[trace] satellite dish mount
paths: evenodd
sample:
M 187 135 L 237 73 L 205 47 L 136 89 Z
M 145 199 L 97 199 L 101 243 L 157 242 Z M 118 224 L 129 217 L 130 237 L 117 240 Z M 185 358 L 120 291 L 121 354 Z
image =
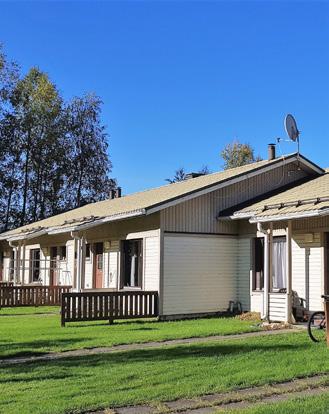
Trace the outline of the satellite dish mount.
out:
M 300 132 L 297 127 L 297 124 L 294 118 L 291 114 L 287 114 L 284 121 L 284 125 L 286 132 L 292 142 L 297 142 L 298 149 L 297 151 L 299 156 L 300 150 L 300 145 L 299 136 Z

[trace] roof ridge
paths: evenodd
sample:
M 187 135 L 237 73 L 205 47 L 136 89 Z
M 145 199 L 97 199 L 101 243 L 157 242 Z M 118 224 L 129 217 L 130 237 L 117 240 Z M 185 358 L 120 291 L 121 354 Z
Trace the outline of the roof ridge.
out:
M 272 160 L 266 160 L 268 159 L 261 160 L 246 164 L 236 167 L 225 169 L 193 178 L 179 181 L 177 182 L 165 184 L 147 189 L 142 190 L 125 195 L 120 198 L 122 198 L 155 190 L 171 186 L 177 186 L 190 180 L 197 181 L 201 181 L 205 177 L 210 177 L 219 174 L 226 173 L 226 172 L 249 166 L 255 165 L 255 167 L 258 165 L 276 162 L 280 160 L 285 160 L 285 159 L 298 154 L 296 153 L 288 153 L 290 154 L 283 155 Z M 113 199 L 107 199 L 98 202 L 101 203 L 107 201 L 118 200 L 115 198 Z

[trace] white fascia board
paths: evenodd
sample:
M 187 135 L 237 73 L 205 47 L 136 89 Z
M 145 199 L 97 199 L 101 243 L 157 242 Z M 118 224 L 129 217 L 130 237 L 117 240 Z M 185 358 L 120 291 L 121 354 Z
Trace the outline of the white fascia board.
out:
M 48 229 L 48 235 L 53 235 L 65 233 L 70 232 L 75 230 L 77 226 L 72 226 L 62 227 L 58 226 L 60 227 L 52 227 Z
M 145 210 L 137 210 L 132 212 L 114 215 L 105 217 L 89 222 L 80 224 L 76 224 L 71 226 L 63 227 L 52 228 L 48 230 L 48 234 L 58 234 L 70 232 L 75 231 L 80 231 L 85 230 L 110 222 L 138 216 L 145 215 Z
M 121 220 L 129 218 L 137 217 L 139 216 L 146 215 L 146 210 L 144 209 L 138 209 L 140 210 L 135 210 L 130 212 L 117 214 L 105 217 L 102 219 L 101 219 L 99 224 L 101 224 L 113 221 Z
M 229 217 L 233 220 L 246 219 L 248 219 L 252 217 L 257 213 L 255 212 L 248 212 L 244 213 L 235 213 Z
M 46 234 L 48 230 L 44 229 L 33 233 L 14 235 L 6 237 L 5 239 L 9 241 L 14 241 L 29 240 Z
M 328 209 L 322 210 L 316 210 L 308 212 L 300 213 L 289 213 L 285 215 L 278 215 L 262 217 L 254 217 L 249 220 L 250 223 L 261 223 L 279 221 L 283 221 L 293 219 L 309 218 L 322 216 L 329 215 L 329 207 Z
M 267 166 L 261 167 L 254 171 L 247 173 L 235 178 L 229 178 L 223 182 L 219 182 L 217 185 L 215 184 L 203 189 L 197 190 L 190 194 L 185 195 L 187 196 L 177 197 L 175 200 L 169 201 L 157 206 L 148 208 L 146 210 L 146 214 L 149 215 L 169 207 L 174 206 L 181 203 L 195 198 L 203 195 L 217 190 L 240 182 L 263 173 L 270 171 L 283 165 L 287 165 L 298 160 L 314 170 L 315 170 L 323 175 L 323 170 L 315 169 L 314 165 L 308 162 L 302 158 L 298 158 L 296 154 L 290 158 L 280 160 L 280 162 L 274 163 Z

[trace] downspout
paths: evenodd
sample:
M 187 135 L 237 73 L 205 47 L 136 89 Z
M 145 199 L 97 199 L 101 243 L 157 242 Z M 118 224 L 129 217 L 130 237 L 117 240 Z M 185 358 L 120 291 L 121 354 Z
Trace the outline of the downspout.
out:
M 81 290 L 81 262 L 80 258 L 81 252 L 81 237 L 73 231 L 70 232 L 71 236 L 74 240 L 74 249 L 73 274 L 74 272 L 73 279 L 73 288 L 75 288 L 79 293 Z M 75 257 L 75 253 L 77 253 L 76 258 Z
M 13 242 L 9 240 L 9 245 L 14 251 L 14 283 L 16 286 L 17 282 L 18 264 L 18 246 L 16 246 Z M 9 270 L 9 275 L 10 273 L 10 268 Z
M 86 245 L 84 236 L 79 236 L 77 232 L 71 231 L 71 236 L 77 243 L 77 267 L 76 288 L 79 293 L 84 287 L 85 285 L 85 254 L 86 248 L 85 250 Z
M 25 283 L 25 265 L 26 257 L 26 241 L 24 240 L 21 247 L 22 247 L 23 252 L 22 253 L 22 269 L 21 284 L 24 285 Z
M 268 312 L 269 292 L 269 262 L 270 264 L 269 255 L 270 251 L 269 240 L 269 235 L 267 231 L 263 228 L 262 223 L 258 222 L 257 223 L 257 228 L 258 232 L 264 234 L 264 280 L 263 303 L 263 307 L 261 317 L 263 319 L 268 320 L 269 316 Z

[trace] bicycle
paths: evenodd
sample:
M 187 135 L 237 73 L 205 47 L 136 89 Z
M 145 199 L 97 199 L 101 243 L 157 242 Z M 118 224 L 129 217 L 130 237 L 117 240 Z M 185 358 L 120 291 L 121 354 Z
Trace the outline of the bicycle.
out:
M 307 327 L 308 333 L 310 337 L 313 342 L 321 342 L 326 340 L 326 323 L 325 312 L 323 311 L 317 311 L 313 313 L 312 313 L 309 318 Z M 327 300 L 328 299 L 328 295 L 321 296 Z
M 307 330 L 308 328 L 308 333 L 310 337 L 313 342 L 321 342 L 325 340 L 326 338 L 326 327 L 325 312 L 321 311 L 317 311 L 317 312 L 312 313 L 308 321 Z

